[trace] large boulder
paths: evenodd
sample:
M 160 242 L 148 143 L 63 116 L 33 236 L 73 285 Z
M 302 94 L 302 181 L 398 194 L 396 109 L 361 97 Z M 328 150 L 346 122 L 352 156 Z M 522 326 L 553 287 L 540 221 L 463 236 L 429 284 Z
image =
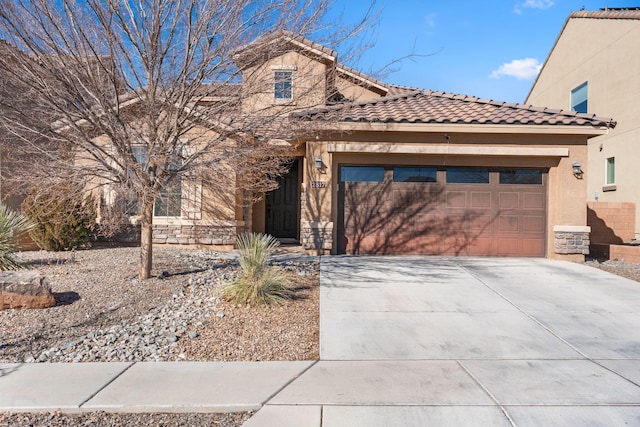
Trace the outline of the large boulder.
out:
M 36 271 L 0 271 L 0 310 L 16 308 L 45 308 L 54 306 L 56 302 L 47 279 L 43 275 Z

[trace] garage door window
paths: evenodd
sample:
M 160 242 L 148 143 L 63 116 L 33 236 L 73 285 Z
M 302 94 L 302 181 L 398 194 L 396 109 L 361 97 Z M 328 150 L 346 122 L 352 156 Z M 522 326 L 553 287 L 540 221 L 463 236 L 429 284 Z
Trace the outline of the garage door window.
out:
M 542 170 L 536 169 L 503 169 L 499 171 L 499 184 L 535 184 L 542 185 L 542 178 L 543 174 Z
M 454 167 L 449 167 L 446 172 L 446 182 L 452 184 L 489 184 L 489 170 L 480 168 Z
M 341 182 L 384 182 L 384 168 L 380 166 L 342 166 L 340 169 L 340 176 Z
M 437 182 L 437 169 L 430 167 L 395 167 L 393 170 L 393 182 L 429 182 L 433 183 Z

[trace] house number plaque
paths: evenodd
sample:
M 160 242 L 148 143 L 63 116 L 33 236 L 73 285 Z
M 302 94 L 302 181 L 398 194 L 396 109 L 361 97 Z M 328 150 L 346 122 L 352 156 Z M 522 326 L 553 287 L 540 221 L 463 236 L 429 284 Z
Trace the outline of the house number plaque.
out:
M 326 188 L 326 183 L 323 181 L 312 181 L 312 188 Z

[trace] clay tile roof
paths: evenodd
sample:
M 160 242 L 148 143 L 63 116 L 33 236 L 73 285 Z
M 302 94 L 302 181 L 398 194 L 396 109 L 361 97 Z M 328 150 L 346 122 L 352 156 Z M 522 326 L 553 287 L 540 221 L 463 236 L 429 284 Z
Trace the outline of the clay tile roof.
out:
M 640 8 L 607 8 L 596 11 L 589 11 L 583 10 L 579 11 L 575 11 L 570 14 L 570 18 L 580 18 L 603 19 L 640 19 Z
M 330 107 L 321 108 L 295 113 L 293 117 L 304 120 L 381 123 L 417 123 L 440 124 L 480 124 L 495 125 L 502 124 L 525 125 L 572 125 L 614 128 L 616 124 L 612 119 L 599 117 L 591 114 L 583 114 L 567 111 L 540 108 L 518 104 L 510 104 L 468 96 L 427 90 L 390 97 L 386 97 L 364 102 L 344 104 Z

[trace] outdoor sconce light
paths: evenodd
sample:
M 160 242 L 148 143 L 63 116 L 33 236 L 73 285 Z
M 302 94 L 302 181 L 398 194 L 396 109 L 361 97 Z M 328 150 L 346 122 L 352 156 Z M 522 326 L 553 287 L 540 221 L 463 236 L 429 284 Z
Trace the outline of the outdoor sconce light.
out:
M 581 179 L 584 172 L 581 170 L 581 166 L 580 163 L 577 162 L 573 162 L 572 164 L 572 168 L 574 176 L 576 176 L 576 178 Z
M 315 165 L 316 169 L 321 170 L 323 169 L 323 161 L 321 157 L 316 157 L 315 160 Z

